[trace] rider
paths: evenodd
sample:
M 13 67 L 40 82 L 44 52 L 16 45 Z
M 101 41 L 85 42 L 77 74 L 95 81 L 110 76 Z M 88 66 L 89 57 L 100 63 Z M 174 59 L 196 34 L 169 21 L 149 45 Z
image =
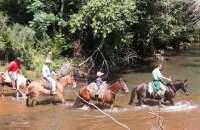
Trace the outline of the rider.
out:
M 97 72 L 96 84 L 98 89 L 96 94 L 95 97 L 96 98 L 100 97 L 99 96 L 100 90 L 100 86 L 101 86 L 103 82 L 102 77 L 104 74 L 105 73 L 103 73 L 99 71 L 100 72 Z
M 172 81 L 171 78 L 167 78 L 162 75 L 161 72 L 163 69 L 163 64 L 161 63 L 159 63 L 157 67 L 154 69 L 152 73 L 153 77 L 153 82 L 155 89 L 159 95 L 164 96 L 164 93 L 166 89 L 165 85 L 166 87 L 166 83 L 164 82 L 168 81 L 166 82 L 170 82 Z
M 11 80 L 13 90 L 14 89 L 16 89 L 16 85 L 17 73 L 22 73 L 21 70 L 21 65 L 23 62 L 23 60 L 21 58 L 17 57 L 14 61 L 10 62 L 7 68 L 7 71 L 9 76 Z
M 52 64 L 52 60 L 51 60 L 47 58 L 44 65 L 42 69 L 42 75 L 44 79 L 48 81 L 51 85 L 51 95 L 56 95 L 57 94 L 56 91 L 56 79 L 55 81 L 52 77 L 55 73 L 55 72 L 51 70 L 50 65 Z

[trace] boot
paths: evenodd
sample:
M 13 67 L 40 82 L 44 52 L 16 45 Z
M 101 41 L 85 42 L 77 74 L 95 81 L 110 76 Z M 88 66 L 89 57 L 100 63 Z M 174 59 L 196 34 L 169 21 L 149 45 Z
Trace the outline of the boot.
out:
M 57 92 L 55 91 L 51 91 L 50 94 L 52 96 L 57 95 Z

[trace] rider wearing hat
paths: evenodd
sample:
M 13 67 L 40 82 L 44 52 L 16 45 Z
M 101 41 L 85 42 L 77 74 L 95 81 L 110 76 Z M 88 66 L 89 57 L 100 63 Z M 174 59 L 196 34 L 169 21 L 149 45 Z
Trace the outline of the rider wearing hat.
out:
M 102 77 L 102 76 L 105 74 L 99 71 L 98 73 L 97 71 L 97 75 L 96 84 L 98 86 L 98 90 L 103 82 Z
M 51 95 L 56 95 L 57 94 L 56 91 L 56 79 L 55 81 L 52 77 L 55 73 L 55 72 L 51 70 L 50 65 L 52 64 L 52 60 L 48 58 L 47 58 L 44 65 L 42 69 L 42 74 L 43 78 L 49 82 L 51 86 L 50 87 L 51 91 Z
M 96 84 L 98 88 L 97 92 L 95 96 L 95 98 L 98 98 L 99 96 L 100 90 L 100 86 L 101 86 L 103 82 L 102 77 L 104 74 L 105 73 L 103 73 L 99 71 L 100 72 L 97 72 Z
M 23 59 L 19 58 L 18 56 L 14 61 L 10 62 L 7 68 L 8 74 L 11 80 L 13 90 L 14 89 L 16 89 L 16 85 L 17 73 L 21 73 L 21 64 L 23 63 Z

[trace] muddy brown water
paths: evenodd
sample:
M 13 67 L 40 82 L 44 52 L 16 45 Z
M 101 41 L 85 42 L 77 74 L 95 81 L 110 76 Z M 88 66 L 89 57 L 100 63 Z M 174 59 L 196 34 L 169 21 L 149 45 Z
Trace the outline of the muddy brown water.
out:
M 164 129 L 169 130 L 200 130 L 200 107 L 199 109 L 200 101 L 200 55 L 200 49 L 191 49 L 184 53 L 180 56 L 170 57 L 168 61 L 165 62 L 165 68 L 163 72 L 166 75 L 171 75 L 173 79 L 188 79 L 189 83 L 190 91 L 190 95 L 186 97 L 180 93 L 178 93 L 175 99 L 176 105 L 172 107 L 173 106 L 167 106 L 160 108 L 156 105 L 150 106 L 144 106 L 140 107 L 136 106 L 131 106 L 127 105 L 131 94 L 121 96 L 117 95 L 115 106 L 112 110 L 106 109 L 104 111 L 116 118 L 119 121 L 127 125 L 132 130 L 152 130 L 159 129 L 158 120 L 152 113 L 159 114 L 161 118 L 160 121 L 164 120 Z M 0 130 L 124 130 L 126 129 L 116 124 L 110 119 L 96 110 L 86 109 L 72 109 L 71 107 L 75 98 L 74 93 L 70 90 L 65 90 L 65 98 L 67 101 L 67 103 L 63 105 L 59 104 L 55 105 L 48 100 L 52 97 L 43 97 L 39 99 L 40 104 L 33 108 L 27 108 L 23 100 L 17 101 L 11 96 L 0 97 Z M 148 69 L 142 72 L 123 73 L 121 76 L 126 80 L 131 91 L 134 87 L 141 82 L 147 81 L 151 81 L 151 69 Z

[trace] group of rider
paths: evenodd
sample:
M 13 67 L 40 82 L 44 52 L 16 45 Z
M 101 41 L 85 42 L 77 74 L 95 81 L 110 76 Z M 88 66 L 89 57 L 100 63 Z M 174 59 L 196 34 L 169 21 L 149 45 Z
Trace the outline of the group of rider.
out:
M 152 81 L 150 86 L 149 87 L 149 93 L 153 95 L 154 96 L 157 94 L 161 96 L 165 94 L 164 93 L 166 89 L 166 84 L 172 81 L 170 77 L 168 78 L 164 77 L 161 72 L 163 69 L 163 64 L 161 63 L 159 63 L 156 68 L 152 71 L 153 81 Z M 51 59 L 47 58 L 42 68 L 42 75 L 43 79 L 44 79 L 50 83 L 51 88 L 51 95 L 56 95 L 56 81 L 53 77 L 53 75 L 56 73 L 51 69 L 51 65 L 53 62 Z M 23 60 L 19 57 L 14 60 L 15 61 L 10 62 L 7 68 L 7 71 L 9 76 L 11 80 L 13 90 L 14 89 L 16 89 L 16 85 L 17 73 L 21 73 L 21 65 L 23 62 Z M 102 77 L 105 74 L 99 71 L 96 76 L 97 76 L 95 83 L 99 91 L 101 88 L 101 86 L 103 82 Z M 97 94 L 94 96 L 98 96 L 98 92 Z

